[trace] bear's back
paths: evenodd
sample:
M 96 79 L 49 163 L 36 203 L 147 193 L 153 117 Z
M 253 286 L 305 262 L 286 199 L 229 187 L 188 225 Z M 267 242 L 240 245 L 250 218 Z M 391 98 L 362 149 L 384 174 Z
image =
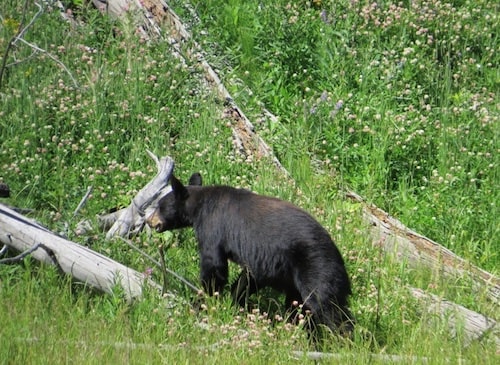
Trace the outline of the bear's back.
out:
M 249 238 L 261 241 L 265 240 L 270 244 L 286 241 L 312 245 L 325 244 L 333 247 L 333 242 L 327 232 L 318 221 L 305 211 L 289 202 L 273 197 L 257 194 L 245 189 L 240 189 L 227 186 L 203 186 L 190 188 L 190 194 L 196 202 L 196 216 L 194 226 L 206 230 L 216 228 L 220 232 L 235 239 L 245 240 Z
M 189 189 L 191 204 L 197 209 L 204 212 L 204 215 L 216 214 L 227 215 L 234 214 L 252 221 L 256 221 L 265 218 L 278 218 L 284 215 L 289 216 L 297 216 L 303 219 L 316 221 L 305 211 L 289 202 L 274 197 L 257 194 L 246 189 L 230 187 L 231 186 L 218 185 L 214 186 L 190 186 Z

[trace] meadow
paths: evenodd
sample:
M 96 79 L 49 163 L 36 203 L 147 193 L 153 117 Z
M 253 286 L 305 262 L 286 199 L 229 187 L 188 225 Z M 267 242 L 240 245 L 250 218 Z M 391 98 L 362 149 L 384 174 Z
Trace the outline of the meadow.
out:
M 155 175 L 155 167 L 145 150 L 174 157 L 176 174 L 185 181 L 193 171 L 200 171 L 207 183 L 235 185 L 288 200 L 311 212 L 329 231 L 344 255 L 354 290 L 350 303 L 358 324 L 352 341 L 333 338 L 321 350 L 338 354 L 351 363 L 385 363 L 389 360 L 372 355 L 402 355 L 403 362 L 492 364 L 499 360 L 493 334 L 464 347 L 460 328 L 454 336 L 449 333 L 447 319 L 429 316 L 408 292 L 407 286 L 419 287 L 498 320 L 498 303 L 493 303 L 466 278 L 450 281 L 435 272 L 392 258 L 373 245 L 362 220 L 360 205 L 344 200 L 344 190 L 352 189 L 417 231 L 433 239 L 483 269 L 498 274 L 499 248 L 498 101 L 498 5 L 490 1 L 307 1 L 285 2 L 193 0 L 190 5 L 176 0 L 171 4 L 183 19 L 230 92 L 290 174 L 291 179 L 276 171 L 269 160 L 244 157 L 235 152 L 230 125 L 223 115 L 224 104 L 201 82 L 204 76 L 198 64 L 177 59 L 166 41 L 146 41 L 131 27 L 103 16 L 86 2 L 71 2 L 78 26 L 65 22 L 54 7 L 5 1 L 0 6 L 0 53 L 6 66 L 0 84 L 0 181 L 9 184 L 13 196 L 1 202 L 33 210 L 30 216 L 72 240 L 103 253 L 160 281 L 159 269 L 120 241 L 107 241 L 100 231 L 79 238 L 73 231 L 79 221 L 128 204 L 135 193 Z M 190 306 L 194 294 L 173 278 L 168 282 L 175 299 L 163 298 L 151 290 L 130 306 L 119 293 L 105 296 L 57 274 L 57 270 L 26 258 L 21 265 L 0 265 L 0 363 L 291 363 L 294 350 L 313 350 L 303 330 L 289 324 L 274 292 L 255 298 L 259 308 L 249 313 L 231 305 L 229 297 L 211 298 L 197 311 Z M 165 235 L 142 233 L 132 241 L 154 257 L 160 244 L 168 246 L 167 266 L 198 286 L 198 254 L 191 230 Z M 72 214 L 89 186 L 93 186 L 93 194 L 76 217 Z M 8 50 L 8 42 L 28 23 L 22 40 Z M 265 109 L 279 118 L 266 118 Z

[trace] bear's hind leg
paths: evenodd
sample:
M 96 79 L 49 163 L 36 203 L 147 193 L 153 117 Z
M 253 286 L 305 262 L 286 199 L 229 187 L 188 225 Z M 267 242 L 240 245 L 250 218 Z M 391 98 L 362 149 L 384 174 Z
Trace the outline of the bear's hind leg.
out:
M 328 297 L 323 300 L 318 300 L 321 298 L 315 297 L 310 297 L 306 304 L 311 308 L 311 324 L 310 329 L 317 334 L 321 332 L 319 325 L 323 325 L 329 328 L 329 330 L 333 333 L 347 338 L 352 336 L 352 332 L 354 328 L 354 321 L 352 315 L 347 306 L 338 305 L 335 301 Z
M 249 303 L 249 297 L 253 294 L 257 292 L 257 284 L 255 280 L 248 269 L 244 268 L 236 280 L 231 286 L 231 290 L 233 302 L 243 308 L 247 308 Z

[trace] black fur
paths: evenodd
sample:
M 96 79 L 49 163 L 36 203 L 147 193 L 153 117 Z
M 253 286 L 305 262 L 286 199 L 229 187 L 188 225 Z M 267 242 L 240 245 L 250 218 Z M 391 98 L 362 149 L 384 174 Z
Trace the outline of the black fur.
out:
M 228 259 L 244 268 L 239 278 L 232 286 L 232 297 L 243 307 L 249 295 L 264 287 L 271 287 L 286 294 L 286 306 L 291 307 L 294 300 L 302 304 L 312 313 L 312 325 L 323 324 L 335 331 L 348 332 L 352 331 L 352 318 L 347 306 L 347 300 L 351 292 L 350 283 L 341 254 L 324 228 L 310 215 L 301 209 L 287 202 L 274 198 L 255 194 L 249 191 L 225 186 L 201 186 L 201 175 L 193 174 L 187 187 L 173 176 L 171 180 L 172 192 L 160 200 L 159 208 L 148 221 L 158 232 L 192 226 L 196 234 L 200 254 L 201 280 L 206 291 L 211 295 L 216 291 L 221 293 L 228 280 Z

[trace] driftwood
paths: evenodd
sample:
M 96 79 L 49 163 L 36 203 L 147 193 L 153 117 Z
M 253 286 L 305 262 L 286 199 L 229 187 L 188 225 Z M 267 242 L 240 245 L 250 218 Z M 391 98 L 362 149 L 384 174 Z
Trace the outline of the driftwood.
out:
M 59 236 L 32 220 L 27 218 L 2 204 L 0 204 L 0 242 L 21 252 L 32 249 L 31 256 L 44 263 L 55 265 L 63 272 L 70 275 L 80 282 L 107 293 L 112 293 L 114 287 L 118 285 L 122 289 L 125 296 L 128 300 L 141 296 L 144 283 L 159 289 L 158 285 L 147 279 L 144 275 L 92 250 Z M 33 249 L 37 245 L 44 249 Z

